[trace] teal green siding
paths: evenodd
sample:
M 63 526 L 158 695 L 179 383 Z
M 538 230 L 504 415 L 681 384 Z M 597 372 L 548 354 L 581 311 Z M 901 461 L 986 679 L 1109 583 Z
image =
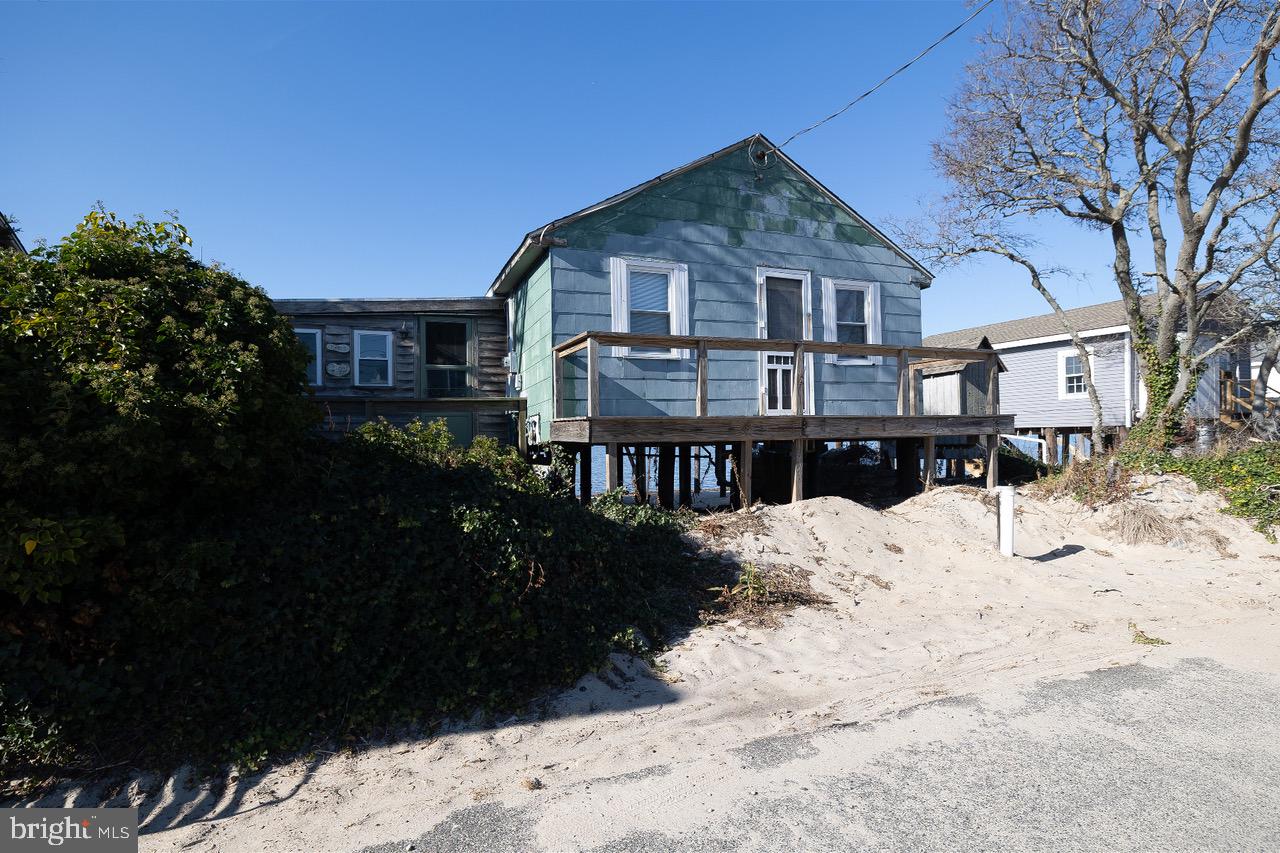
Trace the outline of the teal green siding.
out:
M 552 417 L 552 379 L 551 374 L 552 304 L 551 269 L 550 258 L 545 258 L 513 291 L 510 297 L 513 303 L 512 348 L 514 359 L 512 367 L 520 376 L 519 394 L 527 399 L 529 418 L 537 417 L 540 425 L 538 441 L 550 440 L 550 424 Z
M 821 277 L 880 282 L 883 344 L 912 345 L 920 343 L 920 272 L 901 253 L 887 245 L 783 162 L 757 173 L 745 150 L 740 149 L 555 231 L 567 245 L 551 249 L 552 333 L 557 343 L 585 330 L 611 329 L 609 257 L 623 255 L 678 261 L 688 265 L 691 334 L 757 338 L 756 269 L 761 265 L 810 272 L 814 336 L 822 338 Z M 601 349 L 601 415 L 694 414 L 695 367 L 692 360 L 615 358 Z M 837 365 L 814 359 L 814 401 L 817 414 L 890 414 L 896 411 L 896 365 Z M 757 415 L 760 387 L 758 356 L 752 353 L 713 353 L 709 366 L 709 412 L 713 415 Z M 565 384 L 566 416 L 584 413 L 581 365 L 574 365 Z

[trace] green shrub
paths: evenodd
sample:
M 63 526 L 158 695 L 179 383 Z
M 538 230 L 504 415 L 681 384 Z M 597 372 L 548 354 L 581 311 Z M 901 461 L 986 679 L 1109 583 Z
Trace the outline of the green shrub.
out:
M 1226 513 L 1253 520 L 1258 530 L 1273 537 L 1275 526 L 1280 525 L 1280 443 L 1269 442 L 1256 444 L 1242 450 L 1224 450 L 1213 454 L 1177 456 L 1173 454 L 1127 450 L 1121 454 L 1126 464 L 1140 470 L 1156 473 L 1175 472 L 1189 477 L 1202 489 L 1213 489 L 1222 493 L 1227 502 Z
M 331 443 L 308 431 L 312 411 L 302 395 L 302 356 L 291 331 L 261 292 L 221 270 L 202 267 L 185 252 L 186 234 L 173 224 L 125 223 L 98 213 L 62 244 L 27 259 L 11 255 L 0 260 L 5 315 L 0 318 L 0 364 L 14 380 L 0 391 L 0 466 L 6 485 L 0 521 L 0 770 L 73 756 L 151 761 L 234 758 L 253 764 L 272 753 L 418 720 L 514 705 L 549 687 L 565 684 L 603 661 L 613 638 L 631 627 L 654 637 L 675 617 L 692 617 L 698 607 L 686 590 L 704 587 L 680 537 L 687 518 L 603 497 L 591 511 L 555 493 L 512 451 L 487 440 L 456 447 L 442 423 L 397 430 L 383 423 L 367 424 L 343 442 Z

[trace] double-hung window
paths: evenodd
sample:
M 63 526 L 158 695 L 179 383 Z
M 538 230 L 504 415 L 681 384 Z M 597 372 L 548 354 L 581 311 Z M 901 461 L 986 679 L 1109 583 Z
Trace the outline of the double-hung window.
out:
M 472 339 L 470 320 L 463 318 L 425 318 L 422 325 L 422 343 L 424 363 L 423 376 L 423 397 L 457 397 L 468 396 L 470 387 Z
M 322 330 L 312 328 L 295 328 L 294 331 L 299 341 L 308 355 L 308 361 L 306 369 L 306 380 L 309 385 L 318 386 L 322 384 L 321 358 L 322 348 Z
M 613 331 L 653 335 L 687 335 L 689 331 L 687 265 L 668 261 L 616 257 L 610 259 L 610 272 Z M 658 347 L 614 347 L 614 355 L 657 358 L 687 358 L 687 351 Z
M 822 278 L 824 335 L 825 341 L 849 344 L 880 344 L 881 338 L 880 285 L 875 282 Z M 879 360 L 875 357 L 831 354 L 826 357 L 829 364 L 862 364 L 875 363 Z
M 1086 396 L 1087 392 L 1083 362 L 1078 352 L 1074 349 L 1059 351 L 1059 366 L 1058 393 L 1059 399 L 1069 399 Z
M 354 342 L 355 382 L 356 386 L 387 387 L 393 385 L 392 361 L 393 353 L 392 340 L 393 334 L 389 331 L 354 330 L 353 335 Z

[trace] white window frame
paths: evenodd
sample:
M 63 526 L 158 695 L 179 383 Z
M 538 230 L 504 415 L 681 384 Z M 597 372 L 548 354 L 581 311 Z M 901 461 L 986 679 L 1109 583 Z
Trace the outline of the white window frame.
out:
M 1059 350 L 1058 355 L 1057 388 L 1057 398 L 1061 401 L 1074 401 L 1088 398 L 1088 388 L 1086 383 L 1082 391 L 1071 393 L 1066 392 L 1066 362 L 1069 357 L 1079 355 L 1078 351 L 1073 347 L 1067 349 Z M 1094 369 L 1096 364 L 1096 357 L 1093 346 L 1086 347 L 1089 357 L 1089 367 L 1091 373 Z
M 293 330 L 297 335 L 308 334 L 314 335 L 316 342 L 316 359 L 312 368 L 314 375 L 308 377 L 308 384 L 314 387 L 323 387 L 323 381 L 323 330 L 318 328 L 304 327 L 294 327 Z
M 882 343 L 882 316 L 881 287 L 879 282 L 822 277 L 824 336 L 826 342 L 837 342 L 838 336 L 837 330 L 836 295 L 839 290 L 859 291 L 863 293 L 866 307 L 867 344 L 878 344 Z M 882 359 L 877 356 L 845 356 L 832 353 L 826 356 L 826 363 L 840 365 L 872 365 L 881 363 Z
M 667 274 L 669 283 L 668 300 L 670 335 L 689 335 L 689 314 L 688 273 L 687 264 L 657 259 L 620 256 L 610 258 L 611 310 L 612 331 L 623 333 L 630 332 L 629 274 L 632 270 Z M 665 351 L 632 352 L 630 347 L 614 346 L 612 354 L 619 357 L 659 359 L 689 359 L 690 353 L 689 349 L 673 349 Z
M 353 357 L 353 384 L 358 387 L 392 387 L 394 383 L 394 333 L 386 330 L 374 330 L 352 329 L 353 339 L 352 343 Z M 383 383 L 366 383 L 360 381 L 360 362 L 362 358 L 360 342 L 362 335 L 377 335 L 386 338 L 387 381 Z
M 758 324 L 757 337 L 765 340 L 767 333 L 767 297 L 766 280 L 770 277 L 797 280 L 801 281 L 802 306 L 802 340 L 813 340 L 812 291 L 812 271 L 804 270 L 757 266 L 756 272 Z M 805 406 L 803 414 L 810 415 L 815 414 L 814 366 L 812 353 L 805 353 Z M 767 392 L 767 356 L 772 355 L 792 355 L 788 352 L 762 352 L 758 354 L 760 414 L 767 414 L 766 396 Z

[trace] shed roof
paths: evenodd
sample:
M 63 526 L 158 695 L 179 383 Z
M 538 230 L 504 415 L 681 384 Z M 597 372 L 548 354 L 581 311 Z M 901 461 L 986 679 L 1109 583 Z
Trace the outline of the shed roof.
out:
M 747 146 L 758 144 L 767 149 L 874 235 L 899 254 L 925 277 L 918 285 L 926 288 L 934 276 L 931 272 L 858 213 L 847 203 L 796 163 L 762 134 L 757 133 L 710 154 L 667 172 L 599 202 L 529 231 L 486 292 L 489 297 L 506 295 L 555 242 L 552 234 L 557 229 L 601 210 L 620 203 L 656 185 L 688 172 Z

